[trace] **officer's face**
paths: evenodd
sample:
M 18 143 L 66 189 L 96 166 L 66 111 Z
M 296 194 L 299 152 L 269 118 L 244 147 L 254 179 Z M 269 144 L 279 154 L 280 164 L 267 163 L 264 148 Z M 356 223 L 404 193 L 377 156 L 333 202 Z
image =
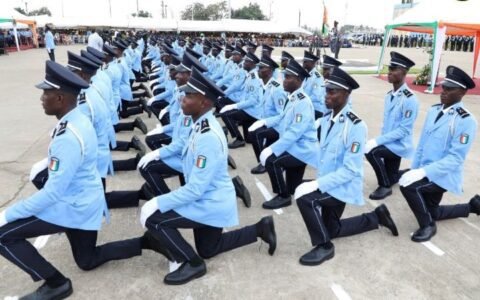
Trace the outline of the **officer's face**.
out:
M 328 68 L 324 67 L 323 69 L 322 67 L 322 74 L 324 78 L 324 79 L 328 79 L 333 70 L 333 68 Z
M 466 92 L 466 89 L 459 88 L 455 88 L 442 86 L 442 91 L 440 96 L 441 102 L 443 105 L 447 107 L 452 105 L 458 102 L 462 99 Z
M 404 81 L 406 75 L 406 71 L 404 68 L 398 67 L 390 67 L 389 65 L 388 72 L 388 82 L 394 84 L 396 83 L 400 83 Z
M 252 61 L 248 60 L 245 60 L 244 65 L 243 65 L 245 70 L 248 71 L 252 70 L 255 66 L 255 65 Z
M 215 48 L 213 49 L 212 50 L 212 55 L 216 57 L 219 53 L 219 50 Z
M 347 90 L 343 89 L 333 89 L 327 88 L 326 91 L 326 95 L 325 104 L 328 109 L 337 110 L 344 107 L 347 102 L 349 93 Z
M 288 60 L 286 59 L 282 60 L 281 61 L 281 66 L 284 70 L 286 68 L 288 64 Z
M 188 116 L 196 116 L 200 115 L 203 110 L 205 109 L 206 105 L 206 101 L 208 101 L 204 96 L 199 93 L 189 93 L 185 95 L 185 96 L 182 100 L 181 107 L 184 114 Z
M 262 79 L 269 78 L 267 77 L 271 76 L 271 69 L 268 67 L 263 66 L 259 68 L 258 73 L 259 77 Z
M 300 87 L 302 83 L 299 77 L 288 74 L 285 74 L 285 78 L 283 82 L 283 84 L 284 90 L 290 93 L 294 92 L 296 90 Z
M 178 87 L 179 87 L 186 84 L 188 81 L 190 76 L 190 72 L 177 72 L 176 76 L 175 77 L 176 83 Z
M 264 56 L 271 57 L 271 51 L 267 50 L 263 51 L 262 52 L 262 53 Z
M 312 70 L 314 66 L 315 62 L 314 62 L 310 60 L 304 60 L 303 63 L 303 68 L 304 68 L 308 71 Z
M 174 69 L 170 69 L 169 74 L 170 78 L 172 79 L 170 80 L 175 80 L 176 78 L 177 73 L 175 69 L 173 68 Z
M 42 102 L 42 106 L 46 115 L 57 115 L 60 111 L 63 105 L 63 99 L 62 95 L 58 90 L 50 89 L 45 89 L 47 90 L 43 90 L 43 94 L 42 94 L 40 99 Z
M 227 59 L 231 57 L 232 56 L 231 51 L 225 51 L 225 56 Z
M 233 53 L 232 58 L 235 63 L 239 63 L 241 60 L 241 55 L 239 54 L 234 54 Z
M 208 55 L 210 52 L 210 48 L 204 47 L 203 49 L 203 53 L 204 55 Z

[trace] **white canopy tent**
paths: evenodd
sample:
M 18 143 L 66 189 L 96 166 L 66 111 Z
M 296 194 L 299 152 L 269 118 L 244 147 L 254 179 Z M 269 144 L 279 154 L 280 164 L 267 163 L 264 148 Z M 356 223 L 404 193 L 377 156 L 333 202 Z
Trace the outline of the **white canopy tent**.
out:
M 431 71 L 430 86 L 426 92 L 432 93 L 435 85 L 436 77 L 439 67 L 441 54 L 446 35 L 466 35 L 476 37 L 474 50 L 473 69 L 472 77 L 474 77 L 480 51 L 480 20 L 479 16 L 480 8 L 480 1 L 476 0 L 465 1 L 449 0 L 424 0 L 417 5 L 397 18 L 390 24 L 386 26 L 384 41 L 388 41 L 390 34 L 393 29 L 398 30 L 433 34 L 433 58 L 431 62 Z M 385 49 L 387 42 L 385 42 L 382 49 L 378 64 L 378 73 L 380 72 Z

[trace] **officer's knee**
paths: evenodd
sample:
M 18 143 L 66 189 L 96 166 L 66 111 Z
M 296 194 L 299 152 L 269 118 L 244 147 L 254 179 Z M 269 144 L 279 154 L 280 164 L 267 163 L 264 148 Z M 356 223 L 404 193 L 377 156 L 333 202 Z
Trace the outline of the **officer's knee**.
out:
M 204 259 L 208 259 L 214 257 L 217 253 L 216 249 L 215 249 L 211 247 L 207 247 L 203 246 L 205 247 L 197 247 L 197 251 L 200 257 L 201 257 Z
M 89 271 L 95 268 L 96 266 L 92 264 L 92 261 L 90 257 L 85 257 L 81 256 L 83 257 L 75 257 L 75 261 L 77 265 L 81 270 L 85 271 Z

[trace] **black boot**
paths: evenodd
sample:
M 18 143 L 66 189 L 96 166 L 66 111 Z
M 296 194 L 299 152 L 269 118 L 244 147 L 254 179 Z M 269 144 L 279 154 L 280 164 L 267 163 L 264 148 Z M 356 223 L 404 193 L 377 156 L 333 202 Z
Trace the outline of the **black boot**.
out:
M 475 213 L 478 215 L 480 215 L 480 197 L 477 193 L 469 202 L 470 208 L 470 213 Z
M 261 164 L 258 164 L 257 166 L 251 169 L 251 174 L 262 174 L 267 172 L 266 168 Z
M 146 148 L 145 146 L 136 135 L 134 135 L 131 140 L 130 145 L 133 149 L 134 148 L 139 151 L 140 156 L 143 157 L 146 153 Z
M 265 209 L 276 209 L 288 206 L 292 205 L 291 204 L 291 196 L 283 197 L 279 195 L 278 195 L 269 201 L 267 201 L 263 202 L 262 207 Z
M 65 283 L 58 287 L 53 288 L 49 286 L 45 283 L 32 293 L 31 293 L 20 298 L 22 300 L 41 300 L 60 299 L 64 299 L 68 297 L 73 293 L 73 289 L 71 281 L 68 278 Z
M 244 184 L 242 180 L 239 176 L 237 176 L 232 179 L 235 188 L 236 194 L 236 196 L 243 200 L 244 203 L 246 207 L 251 207 L 251 197 L 249 191 L 245 185 Z
M 300 264 L 308 266 L 315 266 L 320 264 L 327 260 L 328 260 L 334 257 L 334 246 L 332 243 L 328 242 L 328 243 L 322 245 L 318 245 L 310 251 L 303 255 L 299 260 Z
M 391 231 L 394 236 L 398 236 L 398 231 L 396 226 L 394 222 L 386 205 L 382 204 L 375 209 L 375 214 L 377 215 L 379 224 L 387 228 Z
M 265 242 L 269 245 L 268 254 L 273 255 L 276 249 L 276 235 L 274 225 L 273 217 L 272 216 L 268 216 L 263 218 L 256 224 L 257 237 L 259 237 Z
M 228 148 L 230 149 L 234 149 L 242 147 L 246 146 L 244 145 L 246 144 L 244 140 L 241 140 L 237 138 L 238 139 L 236 139 L 232 142 L 228 144 Z
M 201 277 L 206 274 L 206 265 L 202 259 L 201 262 L 197 264 L 193 264 L 187 261 L 182 264 L 177 270 L 172 272 L 168 274 L 164 277 L 164 283 L 170 285 L 179 285 L 184 284 L 194 279 Z
M 369 198 L 373 200 L 381 200 L 391 195 L 392 193 L 392 189 L 389 187 L 387 187 L 379 186 L 374 192 L 369 195 Z
M 148 129 L 146 125 L 140 117 L 136 117 L 134 123 L 134 127 L 136 127 L 141 130 L 144 134 L 146 134 L 148 133 Z
M 232 158 L 229 154 L 228 156 L 228 164 L 232 169 L 236 169 L 237 167 L 235 162 L 233 158 L 233 156 Z
M 425 242 L 430 240 L 436 233 L 436 227 L 435 223 L 432 223 L 432 224 L 425 227 L 423 227 L 417 230 L 411 237 L 412 241 L 417 242 Z

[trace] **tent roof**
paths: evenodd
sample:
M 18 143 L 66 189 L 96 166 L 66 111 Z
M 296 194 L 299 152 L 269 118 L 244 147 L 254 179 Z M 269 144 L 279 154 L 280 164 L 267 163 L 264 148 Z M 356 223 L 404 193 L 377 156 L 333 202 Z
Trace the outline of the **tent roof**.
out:
M 477 30 L 480 30 L 480 19 L 477 14 L 480 10 L 480 1 L 473 1 L 441 0 L 443 1 L 433 0 L 423 0 L 423 1 L 395 19 L 392 23 L 386 26 L 401 30 L 419 32 L 432 33 L 433 29 L 437 24 L 440 26 L 447 26 L 447 34 L 452 35 L 474 35 Z

